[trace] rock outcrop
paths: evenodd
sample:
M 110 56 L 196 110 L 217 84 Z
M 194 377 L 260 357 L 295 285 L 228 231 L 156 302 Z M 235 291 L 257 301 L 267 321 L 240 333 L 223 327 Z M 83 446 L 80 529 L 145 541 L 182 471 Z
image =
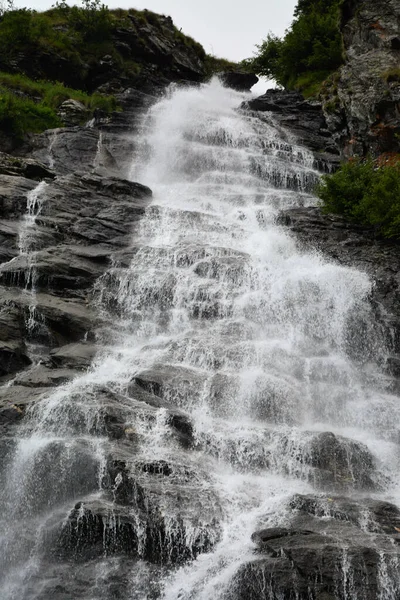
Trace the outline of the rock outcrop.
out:
M 376 156 L 386 153 L 400 153 L 400 13 L 398 0 L 345 0 L 342 7 L 342 29 L 346 58 L 344 66 L 330 78 L 322 94 L 324 100 L 323 109 L 328 126 L 341 152 L 343 157 L 362 156 L 369 154 Z
M 290 527 L 267 528 L 252 534 L 257 550 L 253 561 L 242 567 L 236 575 L 232 598 L 251 600 L 268 600 L 272 597 L 290 600 L 307 600 L 312 597 L 318 600 L 333 600 L 337 598 L 352 598 L 361 597 L 366 600 L 375 600 L 379 595 L 378 583 L 384 570 L 387 577 L 395 577 L 397 568 L 400 514 L 395 505 L 370 499 L 364 499 L 363 508 L 356 502 L 344 497 L 305 496 L 297 495 L 291 501 L 293 515 Z M 384 559 L 374 545 L 378 544 L 388 552 Z M 346 579 L 346 573 L 351 571 L 352 576 Z M 342 545 L 336 544 L 340 537 Z
M 387 360 L 387 369 L 393 375 L 400 376 L 400 278 L 399 274 L 400 256 L 400 247 L 397 243 L 376 238 L 374 230 L 355 225 L 338 216 L 322 214 L 320 208 L 308 207 L 287 210 L 280 215 L 279 222 L 288 227 L 295 235 L 302 247 L 308 250 L 317 249 L 325 255 L 344 265 L 357 268 L 367 273 L 374 282 L 371 301 L 377 323 L 382 327 L 380 334 L 381 340 L 389 346 L 391 353 Z M 359 323 L 361 335 L 354 340 L 349 350 L 354 353 L 366 352 L 369 342 L 368 325 Z M 377 349 L 372 345 L 366 355 L 376 353 Z
M 251 73 L 247 73 L 238 71 L 226 71 L 219 74 L 219 78 L 225 86 L 242 92 L 250 91 L 250 90 L 259 80 L 257 76 Z
M 276 123 L 290 131 L 298 143 L 308 148 L 315 154 L 315 166 L 321 170 L 330 170 L 339 164 L 339 153 L 336 145 L 329 130 L 319 102 L 305 100 L 299 92 L 285 91 L 277 89 L 269 89 L 264 95 L 244 103 L 242 107 L 253 111 L 270 113 Z

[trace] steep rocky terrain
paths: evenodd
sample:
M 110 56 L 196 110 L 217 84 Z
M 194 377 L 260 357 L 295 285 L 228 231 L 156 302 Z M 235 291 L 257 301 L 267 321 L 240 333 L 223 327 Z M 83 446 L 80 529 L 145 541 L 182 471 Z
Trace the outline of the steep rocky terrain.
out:
M 400 147 L 400 5 L 398 0 L 345 0 L 342 7 L 342 29 L 346 60 L 344 66 L 330 78 L 322 94 L 324 99 L 323 107 L 328 126 L 344 157 L 372 155 L 377 156 L 383 153 L 399 153 Z
M 119 393 L 93 381 L 63 397 L 62 417 L 80 432 L 85 426 L 93 439 L 76 438 L 65 454 L 51 413 L 35 415 L 35 406 L 56 388 L 85 372 L 101 350 L 109 312 L 100 310 L 97 300 L 103 293 L 115 314 L 120 308 L 114 295 L 102 289 L 104 272 L 128 267 L 136 252 L 135 234 L 153 194 L 144 182 L 131 182 L 129 170 L 139 148 L 138 128 L 144 111 L 154 103 L 167 82 L 184 80 L 197 85 L 205 73 L 196 53 L 159 36 L 160 32 L 132 18 L 130 25 L 115 32 L 115 40 L 120 52 L 136 56 L 139 44 L 144 66 L 136 80 L 120 73 L 112 58 L 103 59 L 91 72 L 87 86 L 115 93 L 122 111 L 109 116 L 99 111 L 87 126 L 73 125 L 76 105 L 64 106 L 66 127 L 28 136 L 14 154 L 0 154 L 0 380 L 0 444 L 4 465 L 14 444 L 17 428 L 29 425 L 26 414 L 47 434 L 57 433 L 48 454 L 39 455 L 35 488 L 24 490 L 28 502 L 40 516 L 42 507 L 54 500 L 70 502 L 68 515 L 54 512 L 49 519 L 41 579 L 43 598 L 62 600 L 85 597 L 104 578 L 108 598 L 127 598 L 133 560 L 150 599 L 160 596 L 156 581 L 170 568 L 209 552 L 221 537 L 220 521 L 223 510 L 209 483 L 211 474 L 198 461 L 199 440 L 194 437 L 192 420 L 178 402 L 187 396 L 195 400 L 201 383 L 201 370 L 161 364 L 133 376 L 126 391 Z M 363 600 L 376 600 L 386 564 L 381 556 L 389 556 L 389 571 L 398 561 L 400 514 L 396 506 L 372 497 L 385 484 L 372 455 L 364 443 L 325 431 L 311 431 L 303 448 L 292 448 L 290 438 L 281 437 L 280 454 L 289 461 L 293 458 L 317 490 L 315 494 L 295 494 L 291 500 L 292 521 L 280 527 L 261 526 L 253 535 L 254 555 L 235 574 L 230 598 L 252 600 L 276 598 L 327 600 L 356 598 L 357 589 L 363 589 Z M 377 331 L 369 332 L 369 323 L 356 315 L 350 331 L 363 334 L 348 341 L 347 352 L 356 361 L 377 351 L 369 342 L 382 335 L 392 347 L 384 365 L 388 376 L 388 394 L 400 391 L 394 377 L 400 376 L 399 247 L 375 239 L 372 231 L 350 226 L 340 219 L 322 216 L 317 208 L 299 208 L 282 211 L 278 222 L 296 234 L 300 248 L 317 249 L 340 263 L 366 270 L 376 281 L 371 300 Z M 362 88 L 350 102 L 343 82 L 337 93 L 346 116 L 346 125 L 333 119 L 330 111 L 293 93 L 270 92 L 242 106 L 253 117 L 260 111 L 272 118 L 283 141 L 265 149 L 268 154 L 293 161 L 287 177 L 290 193 L 303 188 L 293 174 L 304 157 L 298 146 L 307 146 L 314 154 L 306 168 L 305 189 L 309 192 L 316 170 L 327 171 L 337 166 L 340 151 L 347 155 L 349 147 L 382 153 L 365 114 L 360 112 Z M 194 245 L 182 259 L 175 257 L 178 267 L 197 265 L 193 276 L 236 282 L 243 275 L 246 255 L 211 257 Z M 141 432 L 131 424 L 139 413 L 156 431 L 157 419 L 165 419 L 176 447 L 164 460 L 145 461 L 137 454 Z M 248 467 L 257 473 L 271 465 L 272 453 L 263 452 L 268 438 L 255 446 L 228 450 L 241 477 Z M 203 287 L 193 306 L 193 320 L 218 322 L 223 304 L 220 296 L 211 299 L 203 314 L 199 308 L 209 292 Z M 175 282 L 166 280 L 160 292 L 150 280 L 146 300 L 166 310 Z M 224 419 L 229 417 L 222 409 L 230 381 L 216 374 L 209 395 Z M 101 498 L 91 444 L 101 436 L 107 439 L 107 459 L 101 470 Z M 278 400 L 272 408 L 260 398 L 254 409 L 264 415 L 272 411 L 278 429 L 286 416 Z M 254 79 L 229 75 L 224 81 L 238 90 L 247 89 Z M 348 3 L 347 24 L 351 44 L 355 44 L 355 5 Z M 380 122 L 392 132 L 393 96 Z M 99 579 L 97 565 L 107 558 L 116 556 L 116 572 L 108 566 Z M 24 531 L 24 496 L 20 497 L 19 534 L 29 539 L 30 531 Z M 349 61 L 341 73 L 357 78 L 349 49 Z M 212 433 L 203 444 L 218 456 L 222 449 L 212 448 Z M 385 52 L 397 53 L 391 32 Z M 347 580 L 346 564 L 353 564 L 354 580 Z M 170 507 L 180 517 L 172 522 L 167 517 Z M 222 357 L 215 354 L 213 367 L 217 369 Z M 395 2 L 388 1 L 388 21 Z M 138 27 L 147 40 L 138 42 Z M 223 334 L 235 340 L 235 330 Z M 365 347 L 356 345 L 364 335 Z M 362 504 L 353 496 L 362 493 Z M 46 488 L 39 485 L 46 474 Z M 162 27 L 171 27 L 166 17 Z

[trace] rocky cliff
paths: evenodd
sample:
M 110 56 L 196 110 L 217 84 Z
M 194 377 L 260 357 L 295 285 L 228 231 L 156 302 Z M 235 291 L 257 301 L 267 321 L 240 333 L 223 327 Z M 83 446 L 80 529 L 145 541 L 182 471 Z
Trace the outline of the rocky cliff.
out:
M 343 157 L 362 156 L 369 154 L 376 156 L 386 153 L 400 153 L 400 4 L 398 0 L 345 0 L 342 7 L 342 30 L 345 54 L 345 64 L 329 79 L 322 93 L 325 118 Z

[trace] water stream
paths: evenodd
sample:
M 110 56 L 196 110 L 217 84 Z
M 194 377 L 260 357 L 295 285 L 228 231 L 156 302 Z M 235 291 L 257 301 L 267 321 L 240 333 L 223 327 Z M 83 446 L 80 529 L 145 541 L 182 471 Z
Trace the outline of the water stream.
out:
M 198 600 L 228 599 L 235 573 L 255 556 L 251 533 L 261 527 L 289 526 L 291 516 L 290 501 L 294 494 L 310 494 L 339 485 L 341 492 L 361 496 L 365 478 L 370 483 L 368 495 L 400 504 L 398 481 L 400 404 L 380 366 L 387 351 L 367 299 L 372 285 L 366 274 L 330 262 L 318 254 L 300 251 L 294 239 L 275 221 L 280 209 L 316 203 L 310 192 L 318 177 L 311 154 L 275 125 L 270 116 L 259 117 L 236 109 L 245 96 L 213 84 L 174 91 L 149 110 L 129 177 L 152 187 L 155 196 L 132 242 L 134 256 L 128 269 L 116 263 L 96 285 L 97 307 L 114 322 L 98 334 L 106 350 L 98 355 L 90 371 L 32 405 L 9 451 L 10 457 L 0 496 L 2 535 L 0 542 L 0 582 L 3 600 L 63 599 Z M 327 431 L 337 436 L 348 458 L 341 481 L 322 480 L 314 460 L 316 438 Z M 382 553 L 381 600 L 399 598 L 399 581 L 393 578 L 397 568 Z M 352 565 L 344 546 L 337 599 L 368 598 L 351 589 Z M 356 463 L 361 443 L 371 462 Z M 110 434 L 110 423 L 121 424 L 121 435 Z M 265 593 L 259 600 L 279 598 Z

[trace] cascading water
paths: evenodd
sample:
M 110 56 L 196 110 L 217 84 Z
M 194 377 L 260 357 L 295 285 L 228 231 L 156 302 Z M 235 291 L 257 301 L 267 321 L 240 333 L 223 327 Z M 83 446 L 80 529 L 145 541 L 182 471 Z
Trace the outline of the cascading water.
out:
M 234 583 L 241 568 L 254 559 L 253 532 L 261 527 L 289 527 L 294 496 L 337 490 L 360 502 L 363 495 L 399 502 L 397 475 L 399 403 L 379 365 L 386 352 L 367 299 L 372 283 L 360 272 L 333 264 L 316 255 L 299 251 L 294 240 L 275 221 L 281 209 L 315 202 L 310 193 L 317 176 L 311 155 L 271 121 L 237 109 L 244 96 L 213 83 L 199 88 L 175 90 L 151 109 L 130 177 L 151 186 L 155 195 L 132 241 L 133 260 L 128 268 L 116 262 L 96 286 L 99 307 L 114 323 L 98 333 L 107 350 L 99 354 L 89 372 L 44 397 L 30 408 L 16 440 L 10 443 L 8 464 L 0 494 L 2 527 L 0 583 L 4 600 L 29 600 L 46 598 L 203 600 L 239 599 Z M 339 554 L 333 599 L 370 600 L 367 590 L 354 588 L 354 555 L 338 537 Z M 390 546 L 379 548 L 379 599 L 390 600 L 400 597 L 397 558 Z M 303 598 L 293 578 L 293 596 L 283 596 L 265 584 L 253 599 Z M 358 526 L 372 548 L 376 542 L 367 503 Z M 327 466 L 330 443 L 335 456 L 345 456 L 333 473 Z M 321 519 L 329 522 L 329 506 Z

